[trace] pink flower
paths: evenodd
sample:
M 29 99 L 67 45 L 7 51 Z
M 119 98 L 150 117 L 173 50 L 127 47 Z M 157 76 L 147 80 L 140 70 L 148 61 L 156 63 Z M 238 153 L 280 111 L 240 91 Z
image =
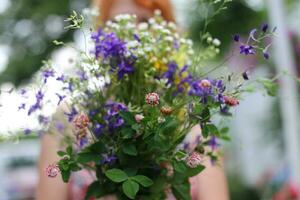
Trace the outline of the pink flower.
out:
M 135 117 L 136 122 L 138 123 L 142 122 L 140 121 L 145 117 L 141 114 L 136 114 Z
M 194 151 L 194 153 L 193 151 L 187 159 L 186 158 L 186 163 L 189 167 L 194 168 L 195 168 L 200 165 L 201 165 L 202 161 L 202 157 L 199 153 Z
M 146 96 L 146 100 L 147 104 L 154 106 L 155 106 L 159 104 L 159 96 L 158 94 L 153 92 L 154 93 L 148 93 Z
M 203 88 L 207 88 L 211 87 L 211 82 L 209 80 L 205 79 L 204 79 L 200 81 L 199 86 Z
M 58 165 L 54 164 L 49 165 L 46 169 L 46 175 L 49 177 L 53 178 L 57 176 L 60 172 L 60 168 L 59 170 Z
M 89 125 L 90 121 L 87 115 L 85 114 L 80 114 L 78 115 L 74 118 L 73 123 L 77 129 L 84 129 Z
M 225 104 L 229 105 L 230 106 L 236 106 L 240 103 L 239 102 L 236 98 L 225 96 L 224 97 Z

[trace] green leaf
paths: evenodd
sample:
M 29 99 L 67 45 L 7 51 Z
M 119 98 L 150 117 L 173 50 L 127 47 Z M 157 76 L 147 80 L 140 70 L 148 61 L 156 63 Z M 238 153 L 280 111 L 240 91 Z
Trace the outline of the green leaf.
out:
M 108 178 L 114 182 L 118 182 L 116 183 L 122 182 L 128 179 L 128 178 L 127 174 L 123 171 L 119 169 L 115 168 L 116 169 L 111 169 L 106 171 L 105 174 Z
M 219 135 L 219 131 L 217 127 L 213 124 L 207 124 L 207 126 L 211 134 L 215 135 Z
M 224 134 L 227 133 L 228 133 L 229 129 L 229 127 L 223 127 L 220 131 L 220 133 Z
M 91 153 L 87 153 L 83 152 L 85 153 L 79 153 L 78 156 L 77 161 L 81 163 L 84 163 L 93 162 L 91 161 L 95 162 L 99 162 L 101 160 L 101 156 L 99 154 Z
M 188 183 L 185 184 L 175 185 L 172 186 L 173 195 L 174 194 L 176 198 L 176 199 L 185 200 L 191 200 L 190 192 L 190 188 Z
M 187 175 L 190 177 L 192 177 L 198 174 L 205 169 L 205 166 L 201 165 L 200 165 L 195 168 L 188 168 Z
M 187 169 L 187 168 L 186 164 L 182 161 L 180 162 L 174 162 L 174 170 L 180 173 L 185 173 Z
M 58 151 L 57 154 L 58 155 L 61 157 L 67 154 L 66 152 L 62 151 Z
M 92 197 L 101 197 L 105 194 L 103 190 L 99 181 L 96 181 L 91 184 L 89 186 L 86 192 L 85 196 L 85 200 L 89 200 Z
M 137 182 L 143 186 L 146 187 L 150 187 L 153 183 L 153 181 L 149 178 L 143 175 L 137 175 L 133 177 L 130 178 L 133 180 Z
M 202 133 L 205 139 L 206 138 L 209 136 L 209 129 L 205 124 L 202 129 Z
M 132 156 L 136 156 L 138 154 L 137 151 L 136 147 L 132 144 L 127 144 L 129 145 L 124 145 L 122 149 L 124 153 Z
M 122 118 L 124 119 L 125 123 L 131 125 L 136 124 L 135 118 L 133 114 L 129 112 L 121 112 L 119 113 Z
M 138 184 L 135 182 L 129 179 L 123 183 L 122 186 L 123 191 L 126 196 L 131 199 L 134 199 L 136 195 L 139 190 L 139 184 Z
M 257 80 L 261 83 L 262 83 L 262 84 L 267 92 L 267 94 L 271 96 L 275 96 L 277 92 L 277 84 L 273 81 L 269 79 L 261 79 Z
M 68 170 L 61 170 L 61 173 L 63 181 L 66 183 L 68 182 L 71 174 L 72 173 Z
M 175 157 L 177 160 L 181 160 L 187 156 L 187 153 L 184 151 L 180 150 L 175 153 Z
M 66 151 L 68 155 L 72 155 L 73 151 L 73 150 L 72 146 L 68 146 L 66 150 Z

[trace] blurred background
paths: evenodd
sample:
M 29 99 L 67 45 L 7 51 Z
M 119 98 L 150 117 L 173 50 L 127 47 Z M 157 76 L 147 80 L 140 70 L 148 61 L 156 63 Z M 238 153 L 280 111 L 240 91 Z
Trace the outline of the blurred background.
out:
M 34 127 L 39 125 L 33 121 L 18 114 L 15 102 L 19 102 L 18 95 L 11 89 L 25 86 L 42 65 L 43 60 L 52 59 L 64 68 L 67 59 L 73 56 L 71 49 L 65 48 L 58 48 L 53 44 L 52 40 L 73 41 L 81 40 L 77 32 L 67 31 L 62 28 L 67 24 L 63 21 L 73 10 L 80 11 L 90 6 L 90 1 L 84 0 L 61 1 L 57 0 L 46 1 L 30 0 L 0 0 L 0 150 L 0 200 L 21 199 L 33 199 L 35 187 L 37 183 L 37 171 L 36 167 L 39 151 L 39 136 L 25 136 L 19 130 L 25 127 Z M 279 79 L 279 89 L 266 85 L 267 92 L 257 92 L 247 94 L 234 114 L 234 119 L 229 121 L 231 142 L 225 143 L 225 159 L 226 171 L 229 183 L 231 200 L 279 199 L 299 199 L 300 165 L 300 152 L 299 139 L 300 131 L 298 124 L 300 119 L 298 106 L 299 102 L 299 85 L 290 77 Z M 231 60 L 226 65 L 235 70 L 251 69 L 251 77 L 257 76 L 272 77 L 283 71 L 296 78 L 300 70 L 300 1 L 294 0 L 233 0 L 224 11 L 214 18 L 208 29 L 213 38 L 218 38 L 221 42 L 221 53 L 215 62 L 222 60 L 234 46 L 232 36 L 238 33 L 247 38 L 248 31 L 265 23 L 276 25 L 279 33 L 274 46 L 271 59 L 263 63 L 258 59 Z M 201 0 L 172 0 L 177 23 L 189 34 L 196 46 L 200 44 L 200 32 L 203 28 L 207 9 L 214 9 L 203 4 Z M 272 96 L 266 95 L 271 92 Z

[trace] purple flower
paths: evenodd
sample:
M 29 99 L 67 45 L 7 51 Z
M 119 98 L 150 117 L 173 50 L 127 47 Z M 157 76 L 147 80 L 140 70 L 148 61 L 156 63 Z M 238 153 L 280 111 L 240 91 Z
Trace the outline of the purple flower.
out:
M 265 59 L 269 59 L 270 56 L 268 52 L 263 52 L 263 55 Z
M 41 108 L 41 106 L 39 102 L 37 102 L 31 106 L 30 107 L 28 111 L 28 115 L 30 115 L 37 110 Z
M 105 128 L 105 125 L 104 125 L 97 123 L 94 128 L 93 131 L 94 135 L 98 138 L 101 134 L 102 133 L 104 128 Z
M 107 115 L 109 116 L 113 116 L 117 115 L 120 111 L 127 111 L 127 107 L 123 104 L 122 103 L 118 103 L 110 101 L 104 106 L 107 108 Z
M 36 95 L 36 99 L 38 102 L 42 101 L 42 100 L 44 96 L 44 94 L 40 91 L 42 90 L 39 90 Z
M 167 81 L 166 85 L 167 85 L 171 84 L 174 80 L 174 77 L 176 70 L 178 67 L 176 63 L 177 62 L 171 61 L 173 62 L 168 63 L 168 69 L 162 76 L 162 77 L 167 79 Z
M 65 128 L 64 124 L 62 122 L 59 122 L 55 123 L 56 130 L 59 132 L 63 132 Z
M 219 144 L 217 142 L 217 138 L 214 136 L 213 135 L 209 141 L 209 146 L 211 147 L 212 151 L 214 151 L 218 148 Z
M 104 118 L 108 124 L 108 127 L 110 131 L 113 131 L 115 127 L 116 128 L 121 127 L 124 123 L 124 122 L 123 118 L 119 115 L 119 112 L 126 111 L 128 110 L 126 106 L 123 104 L 109 101 L 105 106 L 107 109 L 107 115 L 104 116 Z
M 41 91 L 40 89 L 36 94 L 36 103 L 31 106 L 30 107 L 28 111 L 28 115 L 30 115 L 34 112 L 39 109 L 41 109 L 41 102 L 43 99 L 44 95 Z
M 68 121 L 70 122 L 73 121 L 73 120 L 78 113 L 76 109 L 73 107 L 72 108 L 72 109 L 70 113 L 64 112 L 64 114 L 68 117 Z
M 105 154 L 103 155 L 102 156 L 101 164 L 113 164 L 117 159 L 117 158 L 114 154 L 110 155 Z
M 23 103 L 18 107 L 18 111 L 23 110 L 21 109 L 25 110 L 25 108 L 26 104 L 24 103 Z
M 69 82 L 67 87 L 63 87 L 63 90 L 69 90 L 71 93 L 73 90 L 73 83 Z
M 27 92 L 27 90 L 23 89 L 21 89 L 20 92 L 21 95 L 25 95 Z
M 264 23 L 261 28 L 261 29 L 265 34 L 267 32 L 268 28 L 269 27 L 267 23 Z
M 247 71 L 244 71 L 242 74 L 243 79 L 245 80 L 249 80 L 249 77 Z
M 177 40 L 176 39 L 173 43 L 173 48 L 177 50 L 181 47 L 180 46 Z
M 103 63 L 109 64 L 112 72 L 117 71 L 118 78 L 121 79 L 125 74 L 129 74 L 133 72 L 134 70 L 134 63 L 136 59 L 133 55 L 128 57 L 127 55 L 126 57 L 127 52 L 126 43 L 118 38 L 116 34 L 113 32 L 109 33 L 105 33 L 100 29 L 99 28 L 98 32 L 92 34 L 92 38 L 95 44 L 95 48 L 94 52 L 96 58 L 102 57 L 103 61 Z M 139 39 L 137 35 L 134 35 L 135 39 Z
M 133 34 L 134 39 L 139 42 L 141 42 L 141 40 L 138 34 Z
M 28 134 L 32 133 L 32 130 L 28 128 L 26 128 L 25 130 L 24 128 L 24 134 L 26 135 L 30 135 Z
M 42 116 L 44 115 L 39 115 L 38 118 L 39 123 L 44 124 L 42 125 L 46 125 L 50 122 L 48 117 Z
M 240 46 L 240 54 L 248 55 L 251 54 L 255 54 L 255 52 L 254 47 L 250 45 L 243 44 L 241 45 Z
M 128 60 L 122 60 L 118 65 L 118 79 L 122 79 L 125 74 L 128 74 L 133 72 L 134 71 L 133 64 Z
M 50 77 L 54 77 L 54 71 L 51 69 L 47 69 L 43 71 L 42 70 L 42 75 L 44 78 L 44 83 L 46 83 L 48 78 Z
M 239 42 L 240 40 L 240 36 L 236 34 L 233 36 L 233 40 L 236 42 Z
M 208 100 L 209 97 L 211 97 L 215 102 L 223 104 L 224 102 L 223 92 L 225 91 L 225 87 L 222 80 L 214 80 L 204 79 L 202 80 L 197 80 L 192 82 L 190 86 L 189 95 L 199 96 L 200 98 L 200 102 L 204 104 L 206 104 Z
M 88 80 L 88 78 L 85 72 L 83 71 L 78 71 L 77 73 L 80 79 L 80 81 L 84 81 Z
M 56 94 L 59 99 L 57 104 L 59 107 L 60 104 L 66 96 L 65 95 L 61 95 L 57 93 Z
M 64 75 L 62 75 L 58 77 L 57 76 L 56 80 L 64 82 L 66 77 Z

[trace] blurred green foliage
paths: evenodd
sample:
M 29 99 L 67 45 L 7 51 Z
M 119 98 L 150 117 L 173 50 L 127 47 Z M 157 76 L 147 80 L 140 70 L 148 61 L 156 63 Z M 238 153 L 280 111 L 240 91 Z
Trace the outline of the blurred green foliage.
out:
M 72 10 L 81 10 L 89 4 L 89 0 L 77 0 L 67 1 L 53 0 L 49 1 L 31 0 L 10 0 L 10 5 L 0 17 L 0 44 L 9 46 L 11 48 L 8 66 L 0 76 L 0 84 L 8 81 L 18 85 L 23 81 L 31 77 L 32 74 L 40 68 L 43 60 L 48 58 L 56 46 L 51 42 L 56 39 L 58 40 L 69 41 L 72 37 L 72 32 L 63 30 L 64 23 L 63 20 L 70 14 Z
M 254 28 L 259 26 L 267 21 L 267 14 L 265 10 L 255 10 L 248 5 L 245 0 L 234 0 L 231 2 L 226 4 L 226 9 L 222 10 L 219 14 L 212 19 L 210 23 L 207 27 L 207 31 L 212 35 L 212 37 L 220 39 L 222 42 L 221 48 L 221 52 L 226 49 L 232 40 L 232 36 L 235 34 L 248 35 L 248 31 Z M 194 7 L 195 8 L 191 8 L 191 14 L 189 19 L 190 27 L 190 35 L 196 43 L 201 41 L 201 34 L 200 30 L 204 30 L 206 17 L 210 18 L 210 13 L 218 9 L 219 4 L 210 4 L 205 3 L 205 0 L 198 0 Z

